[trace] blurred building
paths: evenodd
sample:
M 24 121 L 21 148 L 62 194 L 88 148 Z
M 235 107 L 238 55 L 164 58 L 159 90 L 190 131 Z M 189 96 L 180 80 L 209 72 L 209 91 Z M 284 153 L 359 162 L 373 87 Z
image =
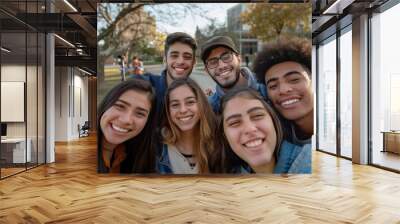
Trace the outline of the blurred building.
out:
M 247 25 L 242 23 L 240 19 L 240 14 L 246 10 L 248 4 L 241 3 L 234 6 L 227 11 L 227 28 L 229 33 L 235 33 L 237 46 L 240 50 L 242 57 L 246 55 L 253 55 L 261 48 L 262 42 L 258 40 L 255 36 L 250 33 L 250 27 Z

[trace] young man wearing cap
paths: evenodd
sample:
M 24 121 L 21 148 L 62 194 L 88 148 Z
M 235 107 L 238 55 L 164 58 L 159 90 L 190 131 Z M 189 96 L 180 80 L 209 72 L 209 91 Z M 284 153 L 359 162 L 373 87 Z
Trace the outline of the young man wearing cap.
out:
M 259 91 L 262 96 L 266 97 L 265 85 L 257 83 L 256 79 L 248 67 L 241 67 L 241 57 L 235 45 L 230 37 L 226 36 L 215 36 L 204 43 L 201 50 L 201 58 L 203 61 L 205 66 L 205 70 L 216 83 L 217 85 L 215 93 L 209 97 L 209 101 L 214 111 L 218 114 L 220 106 L 220 98 L 229 90 L 235 87 L 242 86 L 247 86 Z

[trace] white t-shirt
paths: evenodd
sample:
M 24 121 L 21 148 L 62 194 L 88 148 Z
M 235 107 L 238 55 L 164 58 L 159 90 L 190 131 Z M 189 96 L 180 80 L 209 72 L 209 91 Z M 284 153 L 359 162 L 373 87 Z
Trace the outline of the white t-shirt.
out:
M 191 167 L 189 161 L 186 157 L 182 155 L 176 147 L 172 145 L 168 145 L 168 154 L 172 170 L 174 174 L 198 174 L 198 167 L 197 162 L 194 167 Z

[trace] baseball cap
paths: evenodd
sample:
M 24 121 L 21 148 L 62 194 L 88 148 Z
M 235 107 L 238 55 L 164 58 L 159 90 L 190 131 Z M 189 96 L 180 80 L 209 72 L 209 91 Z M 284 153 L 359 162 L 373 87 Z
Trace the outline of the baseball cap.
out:
M 230 37 L 226 36 L 215 36 L 206 41 L 203 45 L 201 49 L 201 58 L 203 61 L 204 62 L 210 53 L 213 49 L 220 46 L 228 48 L 237 54 L 239 54 L 239 53 L 233 41 Z

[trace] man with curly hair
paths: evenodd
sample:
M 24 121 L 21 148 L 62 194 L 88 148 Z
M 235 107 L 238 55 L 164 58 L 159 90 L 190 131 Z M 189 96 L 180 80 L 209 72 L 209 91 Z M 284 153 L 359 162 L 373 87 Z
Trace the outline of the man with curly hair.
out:
M 268 97 L 270 102 L 285 120 L 288 136 L 288 140 L 300 145 L 311 143 L 311 137 L 313 134 L 313 94 L 311 80 L 311 44 L 309 40 L 301 39 L 285 39 L 281 38 L 266 45 L 258 54 L 254 62 L 254 66 L 253 70 L 256 74 L 259 82 L 265 84 L 267 88 Z
M 313 94 L 311 80 L 311 45 L 309 41 L 298 39 L 283 39 L 281 38 L 264 46 L 264 48 L 258 54 L 254 62 L 253 70 L 256 74 L 258 81 L 266 85 L 268 100 L 280 114 L 284 133 L 284 139 L 296 146 L 294 147 L 282 147 L 279 153 L 278 160 L 275 166 L 275 172 L 280 173 L 311 173 L 311 138 L 313 134 Z

